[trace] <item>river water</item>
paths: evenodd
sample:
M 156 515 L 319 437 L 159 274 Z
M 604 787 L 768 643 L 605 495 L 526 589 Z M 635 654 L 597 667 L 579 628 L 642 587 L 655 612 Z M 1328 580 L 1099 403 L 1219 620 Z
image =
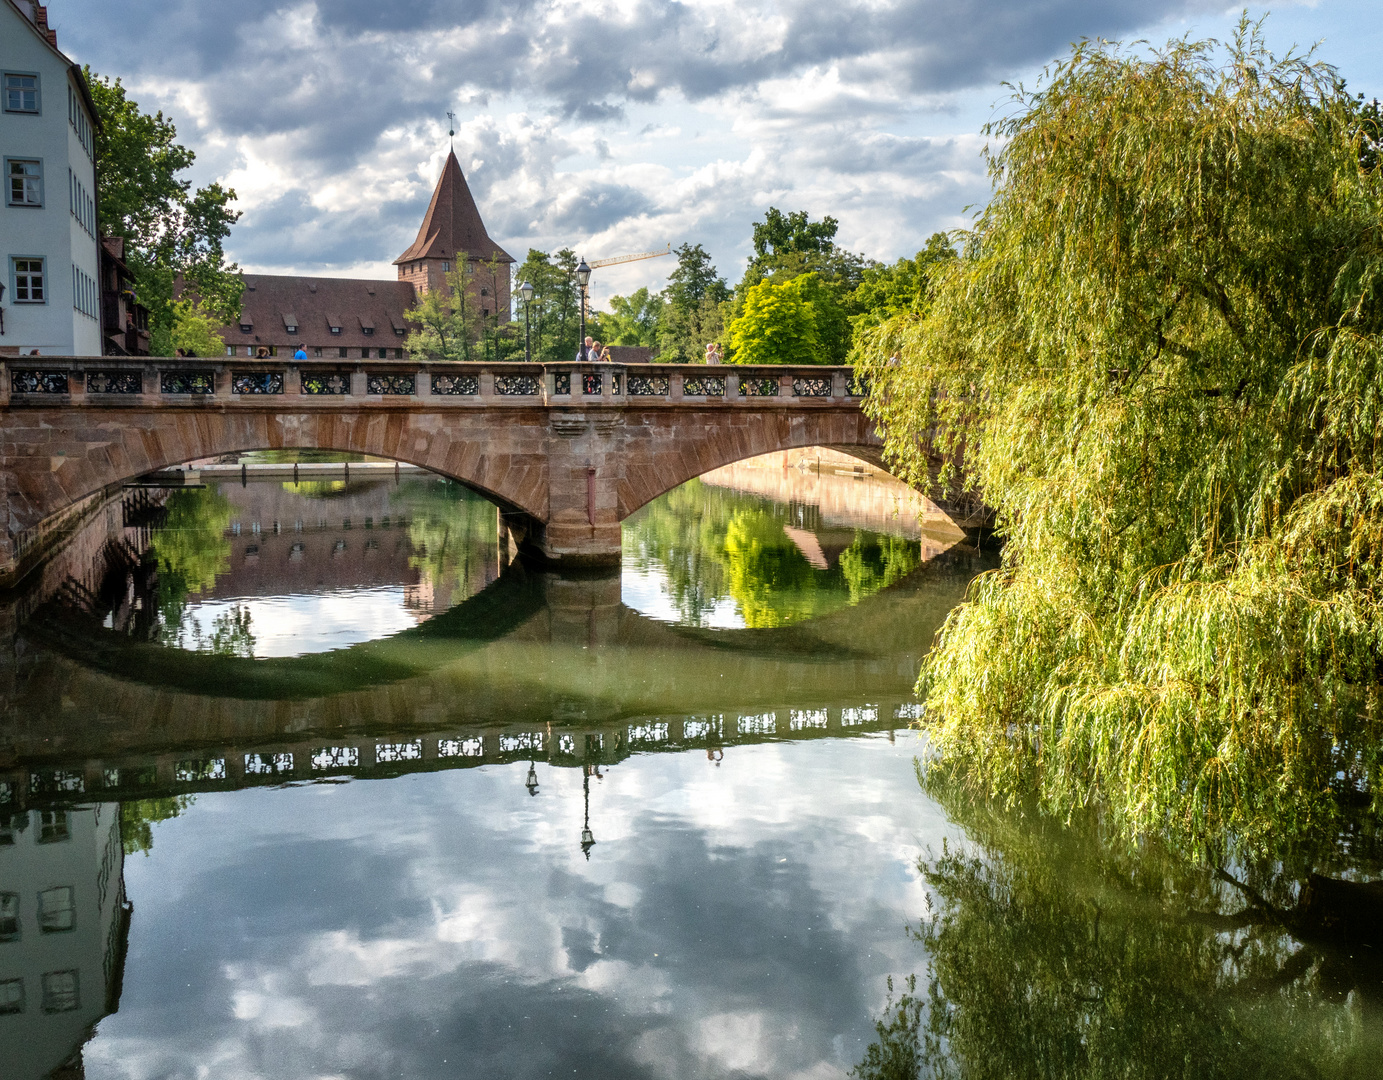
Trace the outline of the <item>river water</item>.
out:
M 91 510 L 60 553 L 4 608 L 0 727 L 0 1078 L 769 1077 L 916 1076 L 1369 1076 L 1383 1074 L 1377 932 L 1309 933 L 1300 883 L 1315 869 L 1337 880 L 1378 878 L 1377 846 L 1369 826 L 1286 860 L 1223 864 L 1103 837 L 1097 820 L 1056 822 L 919 784 L 917 664 L 948 613 L 991 559 L 892 480 L 774 464 L 727 469 L 668 493 L 627 522 L 621 571 L 560 577 L 515 561 L 491 503 L 428 474 L 295 481 L 207 476 L 204 487 L 126 490 Z

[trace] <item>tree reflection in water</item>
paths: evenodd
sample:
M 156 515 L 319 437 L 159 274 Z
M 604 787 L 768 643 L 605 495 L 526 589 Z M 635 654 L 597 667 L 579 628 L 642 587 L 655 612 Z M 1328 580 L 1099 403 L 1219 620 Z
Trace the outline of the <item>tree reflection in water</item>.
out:
M 160 643 L 182 647 L 185 634 L 184 618 L 189 599 L 212 589 L 218 577 L 227 571 L 230 563 L 231 541 L 226 535 L 233 511 L 230 501 L 215 488 L 170 491 L 165 504 L 167 516 L 151 536 L 149 554 L 157 568 L 157 600 L 158 624 L 154 635 Z
M 961 850 L 948 847 L 919 866 L 937 909 L 914 935 L 929 954 L 925 1001 L 910 981 L 899 998 L 891 994 L 874 1043 L 853 1075 L 869 1080 L 922 1076 L 992 1078 L 1049 1077 L 1377 1077 L 1383 1046 L 1383 888 L 1359 883 L 1380 873 L 1378 837 L 1358 830 L 1316 850 L 1298 848 L 1255 860 L 1190 858 L 1150 839 L 1127 847 L 1090 815 L 1067 822 L 960 801 L 938 791 L 975 846 Z
M 831 566 L 814 566 L 784 528 L 792 525 L 792 506 L 706 484 L 694 479 L 656 500 L 627 520 L 624 536 L 626 562 L 640 566 L 657 565 L 666 576 L 669 598 L 682 620 L 694 626 L 704 625 L 721 602 L 731 599 L 744 625 L 752 629 L 790 625 L 853 604 L 897 582 L 921 563 L 920 542 L 855 530 Z

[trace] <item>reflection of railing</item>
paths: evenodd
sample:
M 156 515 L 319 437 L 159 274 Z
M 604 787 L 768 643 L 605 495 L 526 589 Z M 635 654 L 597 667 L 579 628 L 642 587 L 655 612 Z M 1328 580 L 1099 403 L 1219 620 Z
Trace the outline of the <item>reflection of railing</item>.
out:
M 637 405 L 644 407 L 690 401 L 711 406 L 774 399 L 808 407 L 859 400 L 862 390 L 850 368 L 819 365 L 709 368 L 704 365 L 620 364 L 472 364 L 402 360 L 314 360 L 290 362 L 225 358 L 157 359 L 100 357 L 96 358 L 28 358 L 5 361 L 0 374 L 0 403 L 124 405 L 135 403 L 202 407 L 209 401 L 261 407 L 267 399 L 299 399 L 315 408 L 338 408 L 346 402 L 387 404 L 422 399 L 459 408 L 487 405 Z
M 895 701 L 674 717 L 650 717 L 591 727 L 545 725 L 537 728 L 465 728 L 452 731 L 372 737 L 311 738 L 257 747 L 185 750 L 0 771 L 0 811 L 103 799 L 114 800 L 231 789 L 344 776 L 384 776 L 541 759 L 557 767 L 619 762 L 634 753 L 716 749 L 774 741 L 837 737 L 898 729 L 921 717 L 918 703 Z

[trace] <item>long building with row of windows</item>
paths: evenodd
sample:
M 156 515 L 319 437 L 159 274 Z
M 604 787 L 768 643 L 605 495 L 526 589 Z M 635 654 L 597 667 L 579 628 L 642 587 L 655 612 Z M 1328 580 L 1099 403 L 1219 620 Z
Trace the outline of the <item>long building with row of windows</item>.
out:
M 0 216 L 0 354 L 100 355 L 103 351 L 102 310 L 102 249 L 98 239 L 95 161 L 95 109 L 82 70 L 58 49 L 56 32 L 47 25 L 47 9 L 31 0 L 0 0 L 0 151 L 3 155 L 4 198 Z
M 245 274 L 239 321 L 219 330 L 228 355 L 254 357 L 262 350 L 270 356 L 290 355 L 302 344 L 310 358 L 402 358 L 409 326 L 405 316 L 423 294 L 446 287 L 446 275 L 456 267 L 464 269 L 472 309 L 503 324 L 510 319 L 510 268 L 515 260 L 489 237 L 455 154 L 449 152 L 415 242 L 395 261 L 397 280 L 371 280 L 279 275 Z

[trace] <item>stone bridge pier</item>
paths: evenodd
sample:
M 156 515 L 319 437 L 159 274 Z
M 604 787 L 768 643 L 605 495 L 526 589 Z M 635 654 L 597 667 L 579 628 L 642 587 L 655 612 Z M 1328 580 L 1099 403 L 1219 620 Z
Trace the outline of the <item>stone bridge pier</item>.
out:
M 465 484 L 495 501 L 509 543 L 561 566 L 618 564 L 623 520 L 657 496 L 709 470 L 767 452 L 826 445 L 877 464 L 882 443 L 861 406 L 861 392 L 849 368 L 575 364 L 570 365 L 421 363 L 398 360 L 237 361 L 37 357 L 7 360 L 0 368 L 0 585 L 12 584 L 40 560 L 51 538 L 71 529 L 87 509 L 132 479 L 222 455 L 269 449 L 310 449 L 355 452 L 417 465 Z M 957 507 L 958 525 L 972 526 L 973 508 Z

